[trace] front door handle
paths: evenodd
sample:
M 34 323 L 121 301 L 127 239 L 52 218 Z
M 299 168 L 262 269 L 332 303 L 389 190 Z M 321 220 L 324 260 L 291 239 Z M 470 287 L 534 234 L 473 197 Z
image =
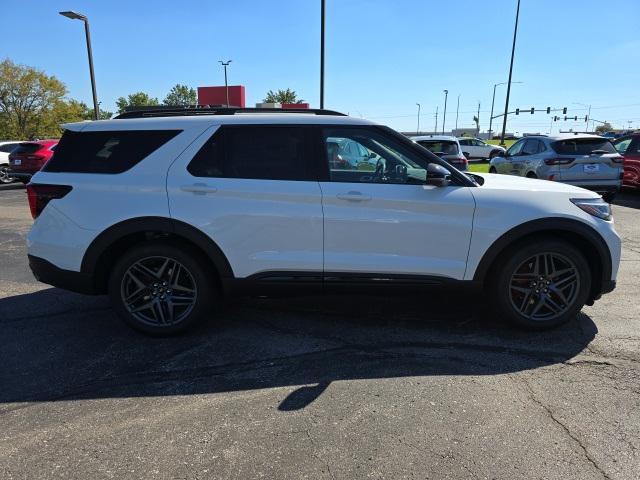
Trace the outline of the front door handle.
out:
M 210 193 L 217 193 L 217 188 L 208 185 L 203 183 L 193 183 L 195 184 L 181 186 L 180 189 L 185 192 L 190 192 L 199 195 L 204 195 Z
M 371 196 L 362 194 L 361 192 L 355 191 L 348 191 L 350 192 L 337 194 L 337 198 L 342 200 L 353 201 L 366 201 L 371 200 Z

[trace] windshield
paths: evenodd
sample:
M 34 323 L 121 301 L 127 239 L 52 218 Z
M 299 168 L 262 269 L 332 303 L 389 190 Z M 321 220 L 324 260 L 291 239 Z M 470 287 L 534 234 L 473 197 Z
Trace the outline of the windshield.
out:
M 570 139 L 553 142 L 551 145 L 555 152 L 560 154 L 577 155 L 587 155 L 596 150 L 601 150 L 607 153 L 616 153 L 616 150 L 608 139 L 600 138 L 579 138 L 577 139 Z
M 450 141 L 444 141 L 440 140 L 436 141 L 426 140 L 422 140 L 417 142 L 419 144 L 431 151 L 433 153 L 442 153 L 446 155 L 458 155 L 458 147 L 456 142 Z

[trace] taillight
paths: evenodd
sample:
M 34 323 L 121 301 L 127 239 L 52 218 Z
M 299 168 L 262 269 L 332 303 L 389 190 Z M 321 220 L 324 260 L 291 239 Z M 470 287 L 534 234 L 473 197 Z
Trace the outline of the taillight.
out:
M 46 206 L 50 200 L 62 198 L 72 190 L 72 186 L 64 185 L 36 184 L 29 183 L 26 187 L 30 210 L 33 218 L 36 219 Z
M 566 165 L 571 163 L 575 160 L 572 158 L 564 158 L 559 157 L 555 158 L 548 158 L 544 160 L 545 164 L 548 165 Z
M 611 161 L 615 163 L 623 163 L 624 159 L 624 157 L 622 156 L 619 156 L 615 157 L 611 157 Z
M 554 181 L 555 177 L 555 175 L 553 174 L 551 175 L 549 175 L 548 178 L 549 181 Z

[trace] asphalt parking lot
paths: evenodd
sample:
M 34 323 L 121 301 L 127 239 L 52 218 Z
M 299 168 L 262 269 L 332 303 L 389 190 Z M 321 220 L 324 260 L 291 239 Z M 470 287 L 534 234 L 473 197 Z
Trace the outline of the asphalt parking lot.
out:
M 132 332 L 118 320 L 103 297 L 84 297 L 36 283 L 28 269 L 23 239 L 31 223 L 23 187 L 0 186 L 0 478 L 190 478 L 457 478 L 632 479 L 640 476 L 640 195 L 623 194 L 614 208 L 616 226 L 623 239 L 623 256 L 617 289 L 581 313 L 574 322 L 547 333 L 516 332 L 477 307 L 477 300 L 438 296 L 410 299 L 336 297 L 235 301 L 221 308 L 206 326 L 176 339 L 151 339 Z

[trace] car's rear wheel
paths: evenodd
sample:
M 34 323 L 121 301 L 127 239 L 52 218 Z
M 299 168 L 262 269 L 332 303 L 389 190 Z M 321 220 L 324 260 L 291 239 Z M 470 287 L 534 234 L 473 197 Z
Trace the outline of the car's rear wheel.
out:
M 4 165 L 0 165 L 0 184 L 8 184 L 13 182 L 14 178 L 10 176 L 9 170 L 9 166 L 5 164 Z
M 526 177 L 529 178 L 536 179 L 538 178 L 536 174 L 532 172 L 528 172 L 530 173 L 527 173 Z
M 615 199 L 617 192 L 606 192 L 602 194 L 602 197 L 605 202 L 610 203 Z
M 492 167 L 489 168 L 489 173 L 493 173 L 493 174 L 497 173 L 497 172 L 496 168 L 492 166 Z
M 126 252 L 117 262 L 111 273 L 109 281 L 109 294 L 113 307 L 124 321 L 136 330 L 153 335 L 170 335 L 182 332 L 204 318 L 218 296 L 216 287 L 206 261 L 197 253 L 184 246 L 158 241 L 139 245 Z
M 575 317 L 587 300 L 591 286 L 591 273 L 586 260 L 580 251 L 567 242 L 543 237 L 539 237 L 517 245 L 502 253 L 503 259 L 492 275 L 491 292 L 493 305 L 499 315 L 517 325 L 532 329 L 543 329 L 553 327 L 566 322 Z

